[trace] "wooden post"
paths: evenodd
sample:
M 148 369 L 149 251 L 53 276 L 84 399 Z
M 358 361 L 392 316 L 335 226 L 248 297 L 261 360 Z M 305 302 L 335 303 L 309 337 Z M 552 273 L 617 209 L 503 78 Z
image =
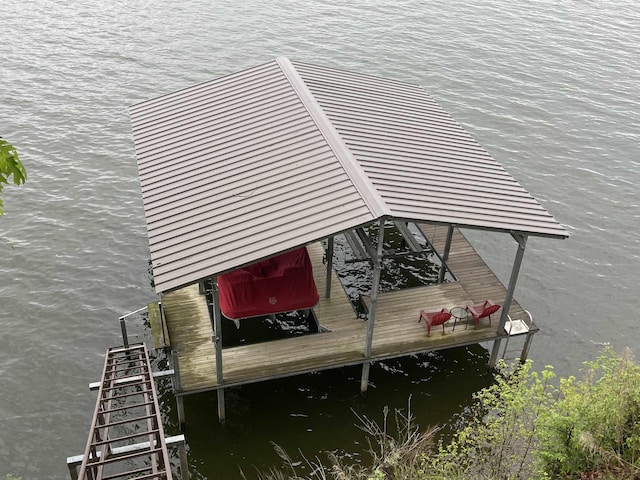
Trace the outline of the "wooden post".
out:
M 176 403 L 179 427 L 183 431 L 186 424 L 184 406 L 184 401 L 182 395 L 178 395 L 182 390 L 178 357 L 178 352 L 175 350 L 171 350 L 171 361 L 174 372 L 172 379 L 172 383 L 174 394 L 176 399 Z
M 370 367 L 369 359 L 371 354 L 377 299 L 381 274 L 382 262 L 381 258 L 382 254 L 384 238 L 384 231 L 385 219 L 381 217 L 380 222 L 376 258 L 373 258 L 374 268 L 371 294 L 367 327 L 367 332 L 364 355 L 365 359 L 363 366 L 361 381 L 361 392 L 365 393 L 368 387 L 368 379 Z
M 502 312 L 497 330 L 498 334 L 504 332 L 504 327 L 507 320 L 520 269 L 526 246 L 527 240 L 527 236 L 518 234 L 513 234 L 513 238 L 518 242 L 518 246 L 506 295 L 502 308 Z M 494 343 L 489 362 L 490 369 L 494 367 L 498 358 L 501 341 L 501 339 L 494 340 Z
M 331 289 L 332 269 L 333 260 L 334 242 L 334 237 L 332 236 L 327 238 L 326 265 L 326 280 L 325 297 L 330 298 Z

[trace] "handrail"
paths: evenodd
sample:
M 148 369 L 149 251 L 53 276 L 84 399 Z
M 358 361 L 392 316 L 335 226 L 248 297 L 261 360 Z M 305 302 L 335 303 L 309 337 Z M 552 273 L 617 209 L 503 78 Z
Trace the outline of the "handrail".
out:
M 120 316 L 119 319 L 123 319 L 140 312 L 148 309 L 148 306 L 145 306 Z
M 126 348 L 129 346 L 129 342 L 126 325 L 125 319 L 128 317 L 146 310 L 148 311 L 148 306 L 144 306 L 134 311 L 132 311 L 120 316 L 119 319 L 124 348 Z
M 529 322 L 527 325 L 527 319 L 518 319 L 514 321 L 508 313 L 507 316 L 507 321 L 505 322 L 505 326 L 508 325 L 508 331 L 505 327 L 505 329 L 507 336 L 502 356 L 503 360 L 505 357 L 511 336 L 514 335 L 518 335 L 526 333 L 528 334 L 533 324 L 533 318 L 531 313 L 527 310 L 523 310 L 529 318 Z M 522 332 L 512 334 L 513 325 L 515 321 L 519 321 L 523 323 L 527 330 Z

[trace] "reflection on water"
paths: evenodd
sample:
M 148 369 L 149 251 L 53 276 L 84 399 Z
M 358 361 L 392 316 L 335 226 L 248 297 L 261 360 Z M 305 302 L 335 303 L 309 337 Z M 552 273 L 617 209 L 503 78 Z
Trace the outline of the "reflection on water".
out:
M 379 291 L 385 292 L 449 282 L 455 279 L 424 234 L 415 224 L 409 224 L 408 232 L 419 247 L 411 248 L 412 241 L 406 238 L 393 222 L 386 222 L 383 237 L 383 255 Z M 366 310 L 361 299 L 362 295 L 371 295 L 373 277 L 372 261 L 358 253 L 364 248 L 363 243 L 358 236 L 341 234 L 335 237 L 333 266 L 357 314 L 362 318 L 366 318 Z M 377 249 L 379 229 L 378 225 L 362 228 L 363 233 L 369 240 L 373 249 Z
M 455 279 L 422 231 L 414 224 L 410 224 L 403 234 L 393 222 L 385 222 L 382 267 L 379 292 L 393 291 L 451 281 Z M 365 320 L 368 313 L 361 299 L 362 295 L 371 295 L 373 272 L 372 263 L 364 245 L 367 240 L 373 249 L 377 248 L 379 230 L 377 225 L 363 227 L 360 237 L 354 232 L 334 236 L 333 267 L 358 317 Z M 270 341 L 319 332 L 318 322 L 312 310 L 301 310 L 242 319 L 237 323 L 222 315 L 222 339 L 224 348 Z M 205 290 L 209 304 L 213 303 L 211 288 Z M 326 256 L 327 241 L 323 241 Z M 411 235 L 409 241 L 405 235 Z
M 254 317 L 240 320 L 238 326 L 232 321 L 223 316 L 222 321 L 222 338 L 223 348 L 272 341 L 297 336 L 312 334 L 318 332 L 317 320 L 312 310 L 300 310 L 275 314 L 267 316 Z
M 249 480 L 257 478 L 256 469 L 266 470 L 281 463 L 273 448 L 272 442 L 282 446 L 291 456 L 294 461 L 303 462 L 303 457 L 326 459 L 326 451 L 348 456 L 355 462 L 368 463 L 366 435 L 358 428 L 355 413 L 380 421 L 384 407 L 407 410 L 409 405 L 419 425 L 426 428 L 453 416 L 468 404 L 472 393 L 490 384 L 491 376 L 486 368 L 488 356 L 483 348 L 474 346 L 378 362 L 372 365 L 369 390 L 363 396 L 359 391 L 361 370 L 359 366 L 343 368 L 242 386 L 225 390 L 227 419 L 224 425 L 218 423 L 216 392 L 185 396 L 186 425 L 191 473 L 198 479 L 241 479 L 240 468 Z M 170 390 L 170 381 L 163 380 L 159 389 L 167 435 L 178 434 L 175 400 Z M 166 359 L 156 360 L 161 367 Z

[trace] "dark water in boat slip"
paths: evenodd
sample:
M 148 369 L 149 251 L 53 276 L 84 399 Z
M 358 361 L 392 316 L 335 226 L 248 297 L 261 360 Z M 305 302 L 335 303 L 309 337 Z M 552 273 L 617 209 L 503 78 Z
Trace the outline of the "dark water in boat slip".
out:
M 605 343 L 637 348 L 638 276 L 640 269 L 640 203 L 637 190 L 640 179 L 640 14 L 635 1 L 545 1 L 530 3 L 500 1 L 337 1 L 211 2 L 203 0 L 126 2 L 122 0 L 74 2 L 1 0 L 3 37 L 0 43 L 0 133 L 18 146 L 30 176 L 27 186 L 4 190 L 6 215 L 0 219 L 0 299 L 0 475 L 10 472 L 31 479 L 66 477 L 65 457 L 83 451 L 95 398 L 85 387 L 99 375 L 106 347 L 120 343 L 117 317 L 154 299 L 146 273 L 148 249 L 126 106 L 132 103 L 282 56 L 420 83 L 502 163 L 573 235 L 568 241 L 530 239 L 516 295 L 520 303 L 533 311 L 542 329 L 533 344 L 532 357 L 540 365 L 552 362 L 561 374 L 573 373 Z M 471 349 L 377 364 L 371 372 L 373 386 L 365 397 L 358 395 L 359 369 L 347 369 L 250 386 L 229 394 L 229 422 L 223 429 L 217 423 L 214 395 L 187 398 L 191 465 L 199 477 L 238 478 L 238 464 L 252 475 L 252 465 L 265 466 L 276 460 L 268 441 L 273 440 L 295 453 L 299 446 L 310 458 L 321 450 L 358 451 L 363 442 L 350 409 L 380 419 L 383 406 L 405 407 L 409 396 L 422 423 L 440 423 L 462 408 L 474 390 L 488 383 L 483 349 Z M 516 246 L 510 238 L 469 231 L 474 244 L 506 283 Z M 173 402 L 163 399 L 169 421 L 174 417 Z

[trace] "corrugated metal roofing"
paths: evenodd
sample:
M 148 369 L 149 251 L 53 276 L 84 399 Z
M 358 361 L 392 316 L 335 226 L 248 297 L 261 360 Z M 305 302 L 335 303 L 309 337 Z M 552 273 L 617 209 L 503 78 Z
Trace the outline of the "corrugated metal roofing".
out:
M 298 63 L 294 63 L 295 68 L 382 198 L 389 215 L 402 218 L 480 228 L 520 231 L 535 235 L 566 236 L 566 232 L 550 214 L 448 114 L 421 88 L 410 84 Z
M 420 88 L 414 85 L 298 63 L 282 59 L 132 106 L 130 112 L 149 238 L 156 290 L 161 292 L 236 268 L 385 216 L 544 235 L 566 237 L 566 232 L 491 156 Z

